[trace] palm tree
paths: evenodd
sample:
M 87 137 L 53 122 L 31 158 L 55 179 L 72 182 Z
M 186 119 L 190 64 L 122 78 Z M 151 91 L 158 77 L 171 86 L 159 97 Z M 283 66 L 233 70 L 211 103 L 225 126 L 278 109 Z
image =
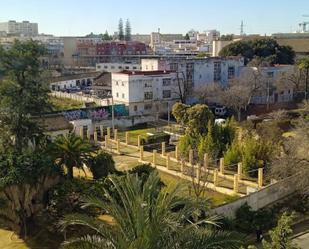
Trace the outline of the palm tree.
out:
M 84 164 L 86 164 L 88 160 L 89 154 L 91 150 L 90 144 L 85 141 L 74 133 L 70 133 L 65 136 L 61 135 L 54 141 L 51 147 L 51 153 L 55 158 L 58 165 L 67 169 L 67 178 L 72 180 L 73 176 L 73 169 L 74 167 L 83 169 Z
M 303 58 L 299 61 L 298 66 L 301 71 L 304 71 L 305 79 L 305 98 L 307 101 L 308 97 L 308 89 L 309 73 L 309 57 L 304 57 L 306 58 Z
M 113 218 L 113 223 L 79 214 L 74 214 L 67 216 L 61 223 L 63 230 L 70 226 L 76 225 L 85 227 L 91 230 L 93 233 L 81 237 L 68 240 L 63 244 L 63 248 L 106 248 L 129 249 L 127 248 L 160 249 L 201 248 L 218 249 L 222 248 L 235 249 L 240 247 L 241 243 L 237 234 L 221 231 L 212 228 L 215 224 L 215 219 L 201 220 L 197 221 L 193 218 L 201 214 L 197 211 L 205 207 L 206 202 L 200 203 L 196 203 L 189 197 L 182 196 L 182 187 L 178 185 L 161 189 L 160 178 L 155 170 L 149 176 L 145 182 L 135 174 L 128 174 L 125 176 L 111 176 L 108 178 L 111 184 L 110 189 L 104 189 L 105 195 L 108 201 L 95 198 L 88 198 L 82 207 L 94 207 L 103 211 Z

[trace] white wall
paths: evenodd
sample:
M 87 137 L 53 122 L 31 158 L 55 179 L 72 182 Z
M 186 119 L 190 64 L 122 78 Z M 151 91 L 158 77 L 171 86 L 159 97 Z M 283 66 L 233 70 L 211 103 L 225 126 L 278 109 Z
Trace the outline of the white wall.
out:
M 129 115 L 142 115 L 146 114 L 167 112 L 167 103 L 173 104 L 179 98 L 179 94 L 178 83 L 176 77 L 176 73 L 172 73 L 148 75 L 142 75 L 138 74 L 134 75 L 130 75 L 123 73 L 112 73 L 112 92 L 114 99 L 115 103 L 123 103 L 129 106 Z M 152 93 L 152 99 L 145 99 L 145 93 L 147 92 Z M 170 97 L 163 96 L 163 91 L 170 91 Z M 166 81 L 170 81 L 170 85 L 165 85 L 162 83 Z

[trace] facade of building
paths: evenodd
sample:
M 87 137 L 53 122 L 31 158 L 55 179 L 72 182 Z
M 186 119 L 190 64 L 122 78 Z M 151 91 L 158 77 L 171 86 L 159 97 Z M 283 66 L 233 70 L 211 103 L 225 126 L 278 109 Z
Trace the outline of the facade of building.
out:
M 296 53 L 296 56 L 300 57 L 307 56 L 309 55 L 309 33 L 281 33 L 277 34 L 273 34 L 272 37 L 281 45 L 286 45 L 291 46 Z
M 142 67 L 142 71 L 161 70 L 171 70 L 177 72 L 177 77 L 187 82 L 192 92 L 197 91 L 206 85 L 215 82 L 219 82 L 221 85 L 226 86 L 230 80 L 239 75 L 241 70 L 244 65 L 244 59 L 241 57 L 231 57 L 227 58 L 213 57 L 202 58 L 192 57 L 184 57 L 170 56 L 172 57 L 150 58 L 141 60 Z
M 158 115 L 166 113 L 171 110 L 172 105 L 179 99 L 179 90 L 177 82 L 177 73 L 170 71 L 164 71 L 157 70 L 153 71 L 125 71 L 117 73 L 112 73 L 112 94 L 115 103 L 119 103 L 127 105 L 129 108 L 129 116 L 144 115 Z
M 17 22 L 15 20 L 11 20 L 9 21 L 0 23 L 0 31 L 4 32 L 8 35 L 25 36 L 37 36 L 38 34 L 38 24 L 36 23 L 30 23 L 29 21 Z
M 111 73 L 115 72 L 119 72 L 124 70 L 135 71 L 140 71 L 141 69 L 141 64 L 135 63 L 97 63 L 96 66 L 96 71 L 100 71 L 111 72 Z
M 243 67 L 240 77 L 244 74 L 248 73 L 248 70 L 255 70 L 255 71 L 259 70 L 263 80 L 263 85 L 251 98 L 251 104 L 265 104 L 269 103 L 270 104 L 288 102 L 293 101 L 293 87 L 291 86 L 289 87 L 281 81 L 284 80 L 284 74 L 288 73 L 289 71 L 293 70 L 294 65 L 276 65 L 268 67 L 262 67 L 258 69 L 254 67 Z
M 87 73 L 83 74 L 66 76 L 55 77 L 50 79 L 50 89 L 54 91 L 68 90 L 73 89 L 81 89 L 92 86 L 94 79 L 97 75 L 99 73 Z

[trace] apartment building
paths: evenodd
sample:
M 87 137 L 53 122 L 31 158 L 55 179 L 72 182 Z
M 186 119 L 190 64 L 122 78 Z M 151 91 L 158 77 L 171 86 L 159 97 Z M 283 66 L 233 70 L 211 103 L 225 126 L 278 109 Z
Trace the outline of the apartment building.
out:
M 112 94 L 115 103 L 124 104 L 129 107 L 129 116 L 144 115 L 158 115 L 166 113 L 170 110 L 172 106 L 179 98 L 179 90 L 177 80 L 177 74 L 171 71 L 156 70 L 152 71 L 124 71 L 116 73 L 112 73 Z
M 200 58 L 196 57 L 176 56 L 171 56 L 169 57 L 162 57 L 142 59 L 141 62 L 142 67 L 142 71 L 163 70 L 171 70 L 177 72 L 177 77 L 186 81 L 190 86 L 192 93 L 195 91 L 199 91 L 202 87 L 210 83 L 218 82 L 224 86 L 226 86 L 231 79 L 238 76 L 241 70 L 244 65 L 244 59 L 241 57 L 228 57 L 224 58 L 218 57 L 214 57 Z
M 5 33 L 9 35 L 26 36 L 37 36 L 38 34 L 38 24 L 36 23 L 30 23 L 29 21 L 17 22 L 15 20 L 11 20 L 7 22 L 1 22 L 0 25 L 0 32 L 7 32 Z

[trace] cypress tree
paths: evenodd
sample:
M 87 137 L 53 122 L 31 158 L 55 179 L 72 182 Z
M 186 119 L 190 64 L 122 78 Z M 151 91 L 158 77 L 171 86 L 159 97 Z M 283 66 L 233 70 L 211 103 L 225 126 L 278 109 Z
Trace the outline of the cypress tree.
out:
M 118 39 L 122 41 L 123 39 L 124 41 L 124 33 L 123 26 L 123 22 L 122 18 L 120 18 L 118 26 Z
M 125 40 L 127 41 L 131 41 L 131 26 L 129 20 L 129 19 L 126 20 L 125 33 Z

